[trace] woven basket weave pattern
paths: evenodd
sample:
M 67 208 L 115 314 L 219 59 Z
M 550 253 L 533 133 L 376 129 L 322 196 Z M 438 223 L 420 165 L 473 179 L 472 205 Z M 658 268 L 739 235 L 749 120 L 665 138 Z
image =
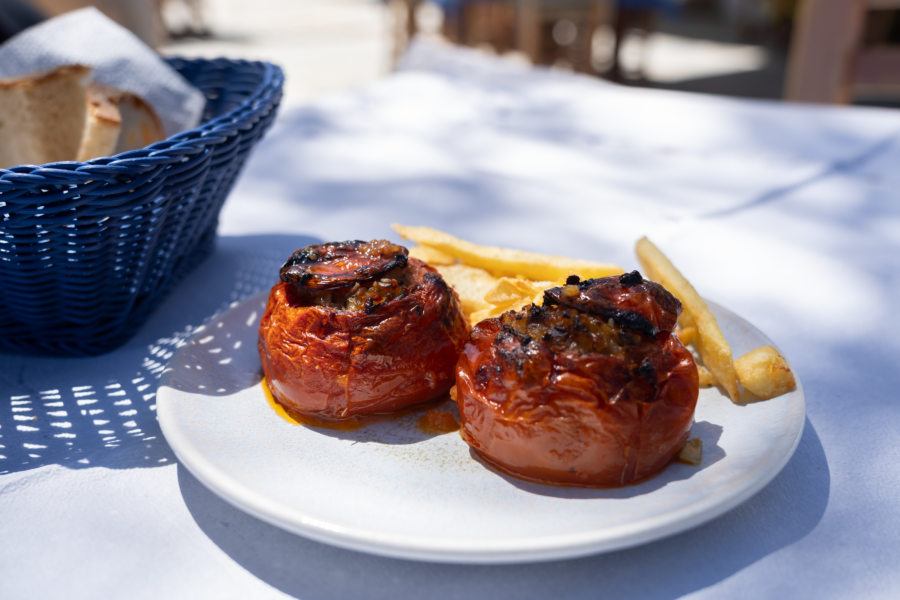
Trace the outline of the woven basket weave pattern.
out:
M 148 147 L 83 163 L 68 162 L 0 170 L 0 349 L 55 354 L 97 354 L 114 348 L 132 336 L 172 287 L 213 249 L 220 210 L 250 150 L 274 120 L 281 97 L 283 74 L 279 68 L 268 63 L 228 60 L 188 60 L 173 58 L 169 62 L 208 97 L 202 125 Z

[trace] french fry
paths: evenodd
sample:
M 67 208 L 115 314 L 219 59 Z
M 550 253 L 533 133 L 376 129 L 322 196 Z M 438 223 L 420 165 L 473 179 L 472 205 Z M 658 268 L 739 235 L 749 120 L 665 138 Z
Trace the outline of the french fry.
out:
M 497 277 L 507 276 L 525 278 L 537 281 L 554 281 L 565 278 L 572 274 L 577 274 L 583 278 L 593 278 L 620 274 L 624 271 L 618 266 L 610 264 L 534 253 L 511 249 L 478 245 L 454 237 L 446 233 L 427 227 L 414 227 L 395 224 L 391 226 L 404 238 L 440 251 L 453 257 L 468 265 L 484 269 Z
M 512 304 L 508 305 L 489 305 L 485 308 L 471 314 L 470 318 L 470 322 L 473 326 L 479 322 L 486 319 L 498 317 L 507 311 L 516 308 Z
M 699 466 L 702 462 L 702 439 L 698 437 L 688 439 L 676 457 L 676 459 L 680 462 L 694 466 Z
M 681 329 L 686 330 L 694 330 L 693 335 L 696 335 L 696 325 L 694 322 L 693 318 L 689 312 L 684 311 L 679 315 L 678 322 Z M 647 277 L 653 281 L 658 281 L 658 279 L 647 275 Z
M 456 259 L 452 256 L 429 246 L 417 245 L 409 248 L 409 256 L 420 260 L 434 267 L 441 265 L 450 265 L 455 263 Z
M 712 372 L 718 384 L 723 387 L 733 402 L 737 402 L 738 398 L 737 376 L 732 360 L 732 352 L 720 329 L 714 316 L 702 298 L 690 283 L 661 251 L 646 237 L 642 237 L 636 244 L 636 254 L 645 272 L 654 280 L 661 284 L 681 301 L 685 312 L 689 314 L 697 331 L 694 344 L 705 366 Z
M 793 390 L 796 386 L 795 378 L 785 358 L 772 346 L 762 346 L 743 355 L 734 361 L 734 365 L 738 379 L 742 386 L 762 400 L 770 399 Z
M 456 291 L 460 301 L 462 312 L 471 320 L 472 313 L 492 307 L 484 298 L 486 294 L 496 286 L 496 279 L 486 271 L 482 269 L 462 264 L 450 264 L 448 265 L 434 265 L 447 284 Z
M 539 304 L 542 300 L 544 290 L 554 286 L 554 282 L 544 281 L 533 281 L 520 278 L 500 277 L 494 287 L 486 293 L 484 297 L 485 301 L 495 305 L 508 305 L 513 304 L 524 305 L 533 302 L 537 299 Z
M 545 289 L 552 287 L 557 284 L 547 281 L 535 281 L 519 278 L 502 277 L 497 279 L 494 286 L 485 293 L 484 298 L 487 305 L 468 316 L 473 324 L 485 319 L 496 317 L 509 310 L 515 310 L 533 303 L 540 305 L 543 301 L 543 293 Z
M 696 338 L 697 332 L 695 325 L 688 327 L 682 327 L 675 330 L 675 333 L 683 345 L 687 346 L 693 343 Z
M 714 386 L 716 384 L 716 380 L 714 376 L 705 366 L 701 365 L 697 365 L 699 386 L 703 388 L 708 387 Z

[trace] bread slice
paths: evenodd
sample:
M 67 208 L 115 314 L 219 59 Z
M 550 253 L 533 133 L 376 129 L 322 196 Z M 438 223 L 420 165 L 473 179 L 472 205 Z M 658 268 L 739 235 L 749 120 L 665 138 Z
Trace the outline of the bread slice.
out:
M 103 156 L 108 156 L 130 150 L 142 148 L 165 137 L 161 123 L 153 109 L 137 95 L 95 82 L 89 85 L 87 92 L 87 107 L 88 113 L 77 161 L 84 161 Z
M 80 147 L 86 120 L 86 91 L 93 69 L 80 65 L 66 65 L 51 70 L 20 77 L 0 80 L 0 169 L 23 164 L 38 164 L 75 159 Z
M 119 91 L 104 85 L 93 82 L 87 87 L 87 111 L 85 125 L 76 161 L 85 161 L 98 157 L 109 156 L 115 153 L 122 126 L 122 119 L 118 104 Z
M 115 151 L 117 153 L 141 148 L 166 138 L 161 122 L 153 108 L 138 96 L 127 92 L 121 92 L 118 102 L 122 125 Z

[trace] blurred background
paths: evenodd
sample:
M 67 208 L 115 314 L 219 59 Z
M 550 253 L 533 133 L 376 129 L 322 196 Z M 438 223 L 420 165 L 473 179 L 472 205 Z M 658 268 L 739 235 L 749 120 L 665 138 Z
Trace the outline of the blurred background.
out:
M 31 22 L 87 5 L 95 5 L 162 52 L 190 56 L 224 56 L 266 59 L 280 64 L 287 74 L 285 103 L 298 104 L 316 95 L 360 86 L 389 74 L 415 36 L 473 48 L 514 60 L 574 71 L 629 85 L 746 97 L 832 103 L 848 103 L 900 107 L 900 0 L 207 0 L 0 0 L 0 36 L 5 38 Z

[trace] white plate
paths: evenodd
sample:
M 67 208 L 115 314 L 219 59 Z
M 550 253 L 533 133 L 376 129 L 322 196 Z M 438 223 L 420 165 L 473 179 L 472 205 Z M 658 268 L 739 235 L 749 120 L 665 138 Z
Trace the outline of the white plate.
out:
M 692 434 L 703 439 L 703 461 L 699 468 L 676 463 L 645 483 L 612 491 L 537 485 L 501 475 L 474 459 L 457 433 L 430 436 L 419 429 L 417 414 L 369 425 L 355 431 L 338 431 L 295 425 L 277 415 L 268 404 L 260 383 L 260 367 L 256 349 L 257 329 L 266 294 L 262 294 L 239 304 L 201 329 L 172 358 L 158 390 L 158 414 L 163 433 L 181 462 L 207 487 L 242 510 L 287 530 L 333 545 L 389 556 L 450 562 L 493 563 L 566 558 L 633 546 L 679 532 L 713 519 L 756 493 L 782 469 L 797 446 L 806 417 L 802 388 L 776 399 L 742 406 L 734 405 L 716 389 L 701 390 Z M 753 326 L 725 309 L 713 307 L 736 356 L 770 341 Z

